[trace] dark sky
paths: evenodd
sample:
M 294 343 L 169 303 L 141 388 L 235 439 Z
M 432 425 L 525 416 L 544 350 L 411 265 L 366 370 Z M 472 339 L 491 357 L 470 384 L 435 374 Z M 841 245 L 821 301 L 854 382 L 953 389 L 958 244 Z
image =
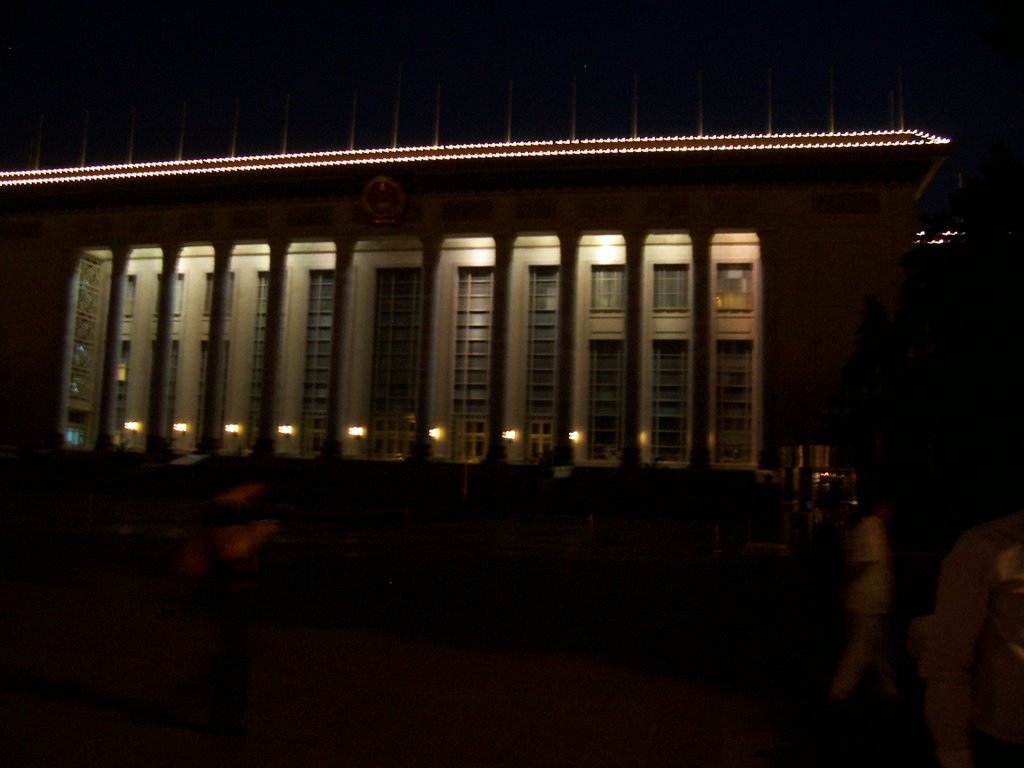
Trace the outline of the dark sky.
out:
M 952 156 L 922 206 L 929 211 L 944 205 L 959 173 L 973 174 L 992 141 L 1003 140 L 1024 157 L 1024 59 L 1000 53 L 984 39 L 992 17 L 974 0 L 862 0 L 858 2 L 725 0 L 714 2 L 533 2 L 489 3 L 317 2 L 298 0 L 272 5 L 211 0 L 205 3 L 81 2 L 74 4 L 9 0 L 4 4 L 0 128 L 0 169 L 21 169 L 34 165 L 36 136 L 41 135 L 41 167 L 79 165 L 88 112 L 88 164 L 125 161 L 131 134 L 135 161 L 173 159 L 177 151 L 183 105 L 187 105 L 184 157 L 224 156 L 229 151 L 237 99 L 238 111 L 237 155 L 279 152 L 288 101 L 288 151 L 347 149 L 354 93 L 357 97 L 355 146 L 390 147 L 396 94 L 400 82 L 399 145 L 432 143 L 436 89 L 440 87 L 440 142 L 504 141 L 509 87 L 512 82 L 512 136 L 514 140 L 568 138 L 573 77 L 576 83 L 576 137 L 629 136 L 634 75 L 637 83 L 639 135 L 688 135 L 696 133 L 698 72 L 702 83 L 704 134 L 762 133 L 767 127 L 769 70 L 771 74 L 772 129 L 778 133 L 828 130 L 830 68 L 836 130 L 887 129 L 898 119 L 900 82 L 905 125 L 952 138 Z

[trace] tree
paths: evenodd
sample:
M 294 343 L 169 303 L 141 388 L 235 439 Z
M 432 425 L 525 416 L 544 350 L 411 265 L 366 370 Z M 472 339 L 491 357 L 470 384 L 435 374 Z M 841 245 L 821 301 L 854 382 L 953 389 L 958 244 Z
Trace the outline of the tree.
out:
M 918 508 L 913 516 L 942 536 L 953 535 L 964 526 L 993 516 L 1012 504 L 1024 503 L 1024 479 L 1024 408 L 1024 379 L 1019 372 L 1024 326 L 1024 208 L 1020 192 L 1024 183 L 1024 166 L 1005 145 L 995 145 L 981 164 L 981 177 L 971 179 L 953 195 L 948 216 L 931 224 L 932 231 L 904 256 L 905 277 L 898 306 L 890 317 L 885 308 L 869 296 L 855 351 L 846 365 L 832 417 L 833 437 L 854 449 L 859 475 L 866 479 L 884 478 L 897 486 L 907 505 Z

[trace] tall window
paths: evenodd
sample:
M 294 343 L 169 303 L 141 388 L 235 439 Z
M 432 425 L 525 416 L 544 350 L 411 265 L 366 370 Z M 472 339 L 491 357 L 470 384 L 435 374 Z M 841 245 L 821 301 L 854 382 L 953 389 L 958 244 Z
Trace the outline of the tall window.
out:
M 748 263 L 721 263 L 717 265 L 715 302 L 716 310 L 723 312 L 752 312 L 754 308 L 753 265 Z
M 173 313 L 174 317 L 180 317 L 182 313 L 184 290 L 184 273 L 178 272 L 176 275 L 176 280 L 174 288 L 174 293 L 172 302 L 173 306 Z M 162 282 L 162 273 L 157 273 L 158 289 L 158 297 L 159 297 L 159 286 Z M 158 316 L 159 312 L 159 299 L 158 298 L 154 310 L 154 316 Z
M 654 269 L 654 293 L 653 310 L 658 311 L 683 311 L 689 309 L 690 275 L 688 264 L 655 264 Z
M 204 294 L 203 315 L 208 316 L 211 314 L 212 308 L 214 273 L 206 273 L 205 278 L 205 287 Z M 229 272 L 228 277 L 228 284 L 226 302 L 225 315 L 230 316 L 232 306 L 234 287 L 234 272 Z
M 134 315 L 134 310 L 137 285 L 137 274 L 127 274 L 125 277 L 125 283 L 123 313 L 124 317 L 129 318 Z
M 129 366 L 131 350 L 131 341 L 122 339 L 120 346 L 120 352 L 117 376 L 116 407 L 116 425 L 115 434 L 120 435 L 120 440 L 123 446 L 125 439 L 124 424 L 127 419 L 127 398 L 129 383 Z
M 623 343 L 619 340 L 592 340 L 590 344 L 589 411 L 589 457 L 595 460 L 612 459 L 618 456 L 622 441 L 623 401 Z
M 79 262 L 71 356 L 71 370 L 69 386 L 69 393 L 72 404 L 77 404 L 80 410 L 89 408 L 93 392 L 93 384 L 99 317 L 100 285 L 102 278 L 101 264 L 98 259 L 84 255 Z
M 170 349 L 170 357 L 168 361 L 168 384 L 165 401 L 166 407 L 166 415 L 165 434 L 173 436 L 172 426 L 175 421 L 176 394 L 179 351 L 179 341 L 173 338 Z M 151 346 L 151 359 L 155 359 L 156 353 L 156 345 L 155 340 Z
M 330 270 L 311 270 L 309 274 L 309 287 L 302 410 L 301 438 L 304 454 L 311 455 L 319 451 L 325 434 L 330 365 L 334 290 L 334 272 Z
M 591 269 L 591 310 L 610 310 L 621 311 L 624 306 L 624 267 L 620 265 L 594 265 Z
M 249 444 L 254 445 L 258 435 L 259 416 L 261 408 L 262 378 L 263 373 L 267 315 L 267 303 L 269 280 L 268 272 L 258 272 L 256 311 L 254 322 L 254 337 L 251 370 L 248 433 Z
M 717 345 L 716 375 L 715 460 L 722 463 L 748 463 L 752 460 L 753 418 L 753 343 L 748 340 L 718 340 Z
M 651 450 L 654 461 L 678 462 L 685 461 L 688 454 L 688 342 L 681 340 L 655 340 L 653 345 Z
M 400 458 L 407 455 L 414 437 L 418 376 L 420 333 L 421 277 L 420 268 L 377 269 L 376 304 L 372 381 L 371 456 L 378 458 Z
M 458 294 L 456 312 L 453 403 L 454 431 L 454 459 L 465 461 L 479 460 L 485 457 L 487 446 L 487 417 L 488 413 L 492 296 L 493 274 L 491 268 L 459 268 L 458 273 Z
M 558 302 L 558 266 L 531 266 L 529 270 L 526 387 L 527 458 L 534 461 L 539 460 L 552 450 L 555 391 L 557 314 Z
M 207 339 L 201 340 L 198 398 L 196 420 L 196 431 L 201 434 L 206 404 L 205 404 L 209 343 Z M 223 343 L 225 366 L 229 356 L 229 342 L 226 338 Z M 225 401 L 228 377 L 226 374 L 222 386 L 222 408 Z M 218 421 L 221 419 L 218 414 Z

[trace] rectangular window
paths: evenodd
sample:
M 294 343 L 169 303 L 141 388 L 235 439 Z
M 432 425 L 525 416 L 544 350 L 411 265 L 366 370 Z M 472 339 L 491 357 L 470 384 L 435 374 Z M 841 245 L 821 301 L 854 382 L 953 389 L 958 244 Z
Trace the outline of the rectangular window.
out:
M 205 286 L 203 312 L 204 316 L 209 316 L 212 310 L 213 288 L 213 283 L 214 273 L 206 273 L 205 278 Z M 226 302 L 225 315 L 230 316 L 232 305 L 234 286 L 234 272 L 229 272 Z
M 409 452 L 414 435 L 417 396 L 420 336 L 421 272 L 419 268 L 377 269 L 371 404 L 372 410 L 370 446 L 371 456 L 375 458 L 402 458 Z
M 717 345 L 716 373 L 715 460 L 721 463 L 748 463 L 752 461 L 753 440 L 753 346 L 750 340 L 718 340 Z
M 123 313 L 124 317 L 129 318 L 134 315 L 135 301 L 137 285 L 137 274 L 127 274 L 125 277 L 125 283 Z
M 196 418 L 196 431 L 202 437 L 203 422 L 205 410 L 205 405 L 209 342 L 206 338 L 200 341 L 200 359 L 198 403 Z M 226 374 L 222 385 L 222 396 L 221 403 L 223 408 L 226 396 L 228 376 Z M 224 355 L 225 367 L 229 358 L 229 341 L 224 339 Z
M 688 451 L 688 342 L 681 340 L 656 340 L 653 347 L 651 453 L 653 461 L 680 462 L 687 460 Z
M 250 446 L 254 444 L 258 436 L 259 417 L 261 406 L 262 381 L 265 343 L 266 335 L 267 305 L 269 282 L 269 273 L 259 271 L 257 281 L 256 311 L 254 321 L 254 337 L 251 370 L 248 438 Z
M 90 257 L 82 257 L 79 264 L 77 289 L 75 293 L 75 308 L 71 356 L 70 380 L 68 384 L 70 398 L 75 401 L 88 403 L 92 400 L 96 358 L 96 347 L 100 318 L 100 300 L 101 282 L 103 278 L 100 260 Z
M 539 460 L 552 450 L 552 442 L 555 390 L 558 290 L 558 266 L 530 266 L 529 271 L 527 334 L 526 397 L 526 414 L 528 426 L 528 459 L 535 461 Z
M 620 265 L 596 265 L 591 268 L 591 309 L 597 311 L 622 311 L 624 306 L 624 267 Z
M 623 343 L 618 340 L 600 340 L 590 342 L 589 413 L 589 429 L 588 433 L 589 457 L 595 460 L 605 460 L 617 458 L 622 444 L 623 396 Z
M 301 436 L 304 455 L 312 455 L 318 452 L 322 444 L 326 419 L 330 368 L 334 291 L 334 272 L 330 270 L 310 270 L 309 275 L 309 285 L 304 372 Z
M 124 424 L 127 419 L 127 399 L 129 383 L 129 366 L 131 350 L 131 342 L 127 340 L 122 340 L 120 346 L 120 355 L 117 376 L 116 409 L 116 425 L 115 434 L 120 435 L 121 444 L 125 442 Z
M 172 339 L 170 350 L 170 357 L 168 361 L 168 386 L 165 400 L 166 408 L 166 435 L 173 436 L 172 426 L 175 421 L 176 391 L 179 350 L 179 343 L 177 339 Z M 156 359 L 156 344 L 154 340 L 151 345 L 151 360 Z
M 65 444 L 69 449 L 84 450 L 86 446 L 87 414 L 76 410 L 69 411 L 65 432 Z
M 456 310 L 453 410 L 454 424 L 453 458 L 462 461 L 475 461 L 485 458 L 487 446 L 487 423 L 489 392 L 492 292 L 493 276 L 491 268 L 459 268 L 458 273 L 458 292 Z
M 184 289 L 184 273 L 179 272 L 176 276 L 176 281 L 174 289 L 174 294 L 172 302 L 173 306 L 173 316 L 180 317 L 182 313 Z M 159 316 L 159 296 L 160 286 L 162 282 L 162 273 L 158 273 L 157 278 L 158 286 L 156 306 L 154 308 L 154 317 Z
M 754 308 L 753 266 L 749 263 L 738 264 L 726 263 L 718 263 L 716 273 L 716 282 L 715 305 L 717 310 L 721 312 L 751 312 Z
M 658 311 L 686 311 L 689 307 L 690 279 L 689 264 L 655 264 L 654 269 L 654 293 L 653 310 Z

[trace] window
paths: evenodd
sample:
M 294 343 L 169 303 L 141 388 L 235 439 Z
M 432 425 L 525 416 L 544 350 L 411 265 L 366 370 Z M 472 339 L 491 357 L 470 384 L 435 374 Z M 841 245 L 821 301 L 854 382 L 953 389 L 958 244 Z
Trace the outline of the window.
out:
M 180 317 L 182 313 L 184 288 L 184 273 L 179 272 L 176 276 L 176 280 L 173 299 L 173 313 L 175 317 Z M 159 287 L 162 282 L 162 274 L 157 274 L 158 288 L 156 307 L 154 309 L 154 316 L 159 316 Z
M 491 318 L 493 273 L 490 268 L 459 268 L 458 273 L 458 292 L 456 312 L 453 406 L 454 426 L 454 459 L 459 460 L 479 460 L 485 457 L 487 445 L 487 419 L 489 396 Z
M 751 312 L 754 308 L 753 272 L 753 265 L 748 263 L 741 264 L 719 263 L 717 266 L 715 304 L 717 310 L 721 312 Z
M 80 450 L 86 448 L 86 436 L 87 414 L 80 411 L 73 410 L 69 412 L 65 432 L 65 443 L 68 448 Z
M 269 273 L 259 271 L 257 281 L 257 292 L 256 311 L 254 321 L 253 351 L 251 369 L 249 420 L 248 438 L 251 445 L 255 444 L 258 434 L 258 429 L 260 418 L 263 368 L 264 364 L 264 354 L 266 335 L 267 303 L 269 284 Z
M 205 286 L 203 312 L 204 316 L 210 316 L 212 308 L 214 277 L 214 273 L 206 273 L 205 278 Z M 234 272 L 229 272 L 225 311 L 225 316 L 230 316 L 232 304 L 234 287 Z
M 202 431 L 204 427 L 205 404 L 209 343 L 206 338 L 200 341 L 200 361 L 197 412 L 195 424 L 198 435 L 203 438 Z M 222 384 L 221 405 L 223 414 L 227 389 L 228 376 L 225 374 Z M 229 356 L 229 342 L 226 338 L 223 343 L 225 372 Z M 221 421 L 221 416 L 217 415 L 217 422 Z
M 594 265 L 591 270 L 591 309 L 597 311 L 622 311 L 624 304 L 624 267 L 620 265 L 609 266 L 603 265 Z
M 95 356 L 99 322 L 100 283 L 102 278 L 101 261 L 92 257 L 82 257 L 79 264 L 77 289 L 75 295 L 74 325 L 71 352 L 71 366 L 69 386 L 69 395 L 73 400 L 90 401 L 92 397 L 95 368 Z
M 618 340 L 590 341 L 589 415 L 589 434 L 588 439 L 590 458 L 597 460 L 612 459 L 618 456 L 622 440 L 623 374 L 623 343 Z
M 137 284 L 137 274 L 127 274 L 125 278 L 124 303 L 123 308 L 123 316 L 128 318 L 133 317 Z
M 653 348 L 651 450 L 652 459 L 656 461 L 677 462 L 685 461 L 688 454 L 688 343 L 682 340 L 655 340 Z
M 317 453 L 323 440 L 328 397 L 333 317 L 334 283 L 334 272 L 330 270 L 310 270 L 309 275 L 309 285 L 302 410 L 302 428 L 303 454 L 310 455 Z
M 131 342 L 127 340 L 122 340 L 120 346 L 120 354 L 117 375 L 116 408 L 116 434 L 120 435 L 122 446 L 125 442 L 124 424 L 127 419 L 127 398 L 129 382 L 129 368 L 131 349 Z
M 723 463 L 748 463 L 752 460 L 753 420 L 753 346 L 750 340 L 718 340 L 717 345 L 716 373 L 715 454 L 716 461 Z
M 531 266 L 529 270 L 527 334 L 526 397 L 526 415 L 528 426 L 527 459 L 538 461 L 553 449 L 552 442 L 555 390 L 558 289 L 558 266 Z
M 655 264 L 654 269 L 654 291 L 653 310 L 658 311 L 683 311 L 689 309 L 690 276 L 689 265 L 679 264 Z
M 377 269 L 376 301 L 371 404 L 372 409 L 370 447 L 371 456 L 375 458 L 402 458 L 408 453 L 414 436 L 417 395 L 420 335 L 421 277 L 420 268 Z

